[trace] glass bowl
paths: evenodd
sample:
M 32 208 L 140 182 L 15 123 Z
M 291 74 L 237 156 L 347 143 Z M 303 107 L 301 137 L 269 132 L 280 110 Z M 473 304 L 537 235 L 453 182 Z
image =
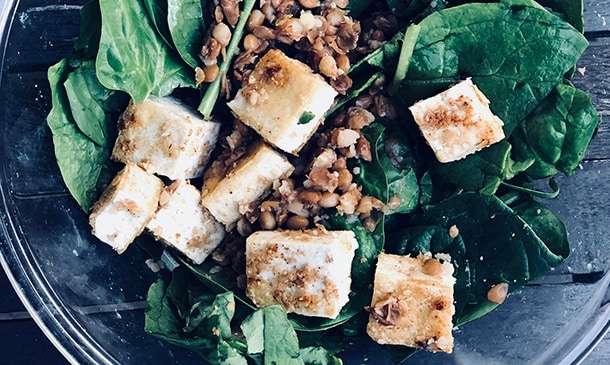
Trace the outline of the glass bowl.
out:
M 158 277 L 145 266 L 146 257 L 134 248 L 119 256 L 108 246 L 100 243 L 91 235 L 86 216 L 65 189 L 54 158 L 50 132 L 44 120 L 51 106 L 45 69 L 69 53 L 78 32 L 80 7 L 85 0 L 0 0 L 1 55 L 0 116 L 0 261 L 14 287 L 33 318 L 62 354 L 73 364 L 136 364 L 201 363 L 201 359 L 192 352 L 167 344 L 145 333 L 143 329 L 145 298 L 148 287 Z M 456 346 L 452 355 L 419 352 L 405 362 L 416 364 L 440 363 L 447 364 L 565 364 L 577 362 L 585 356 L 605 333 L 610 319 L 607 291 L 610 277 L 607 273 L 610 261 L 610 202 L 608 198 L 610 167 L 607 128 L 603 121 L 581 168 L 573 178 L 559 178 L 560 197 L 547 203 L 567 224 L 573 249 L 570 258 L 552 272 L 510 295 L 506 302 L 490 314 L 455 330 Z M 592 94 L 594 103 L 602 115 L 606 110 L 610 80 L 602 77 L 610 60 L 607 49 L 610 38 L 604 38 L 605 17 L 610 10 L 592 5 L 586 7 L 586 22 L 591 45 L 581 60 L 573 82 Z M 390 363 L 389 357 L 376 346 L 367 342 L 363 346 L 359 343 L 342 355 L 346 364 L 366 362 L 377 364 Z

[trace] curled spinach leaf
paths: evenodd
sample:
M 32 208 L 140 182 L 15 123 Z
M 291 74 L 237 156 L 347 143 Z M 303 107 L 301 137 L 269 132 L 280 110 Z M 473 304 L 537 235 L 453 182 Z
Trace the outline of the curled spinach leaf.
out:
M 195 280 L 186 268 L 178 267 L 172 273 L 171 278 L 161 278 L 150 286 L 147 297 L 147 306 L 145 312 L 145 331 L 170 343 L 193 350 L 209 362 L 216 364 L 224 363 L 246 365 L 247 361 L 244 355 L 246 348 L 245 341 L 236 337 L 232 333 L 230 324 L 235 312 L 235 303 L 231 292 L 215 295 L 209 292 Z
M 499 3 L 471 3 L 442 10 L 427 17 L 420 23 L 420 34 L 412 56 L 407 77 L 401 84 L 395 96 L 406 105 L 411 105 L 415 98 L 426 98 L 446 89 L 448 85 L 469 76 L 491 102 L 490 107 L 504 122 L 505 135 L 509 136 L 516 127 L 555 87 L 562 79 L 565 73 L 572 68 L 588 44 L 582 34 L 558 17 L 531 1 L 507 1 Z
M 94 142 L 103 147 L 111 148 L 117 133 L 113 127 L 116 123 L 117 118 L 127 105 L 128 99 L 126 94 L 106 89 L 99 82 L 96 76 L 94 61 L 78 61 L 78 67 L 68 74 L 64 83 L 72 114 L 76 124 L 83 133 Z
M 419 199 L 419 185 L 416 173 L 416 162 L 404 134 L 393 130 L 390 124 L 387 128 L 382 121 L 378 121 L 363 129 L 364 135 L 371 144 L 374 158 L 369 162 L 362 160 L 358 160 L 359 172 L 358 179 L 362 184 L 364 192 L 377 198 L 387 205 L 392 200 L 400 203 L 389 204 L 390 213 L 407 213 L 412 211 L 417 207 Z
M 185 64 L 175 50 L 171 49 L 160 36 L 155 29 L 142 0 L 131 1 L 125 0 L 114 1 L 106 0 L 100 0 L 100 7 L 102 15 L 102 26 L 100 44 L 96 61 L 97 76 L 102 84 L 106 87 L 113 90 L 122 90 L 129 94 L 136 103 L 142 102 L 149 94 L 164 96 L 170 94 L 177 87 L 196 87 L 192 68 Z
M 569 176 L 573 174 L 580 163 L 598 125 L 598 115 L 591 102 L 590 95 L 577 89 L 573 85 L 559 84 L 553 91 L 525 120 L 517 129 L 511 138 L 511 142 L 515 148 L 516 159 L 531 159 L 535 161 L 525 172 L 532 178 L 545 178 L 561 172 Z
M 89 119 L 91 110 L 86 107 L 82 109 L 74 105 L 75 114 L 73 114 L 69 96 L 83 91 L 79 87 L 96 88 L 95 83 L 87 83 L 80 85 L 88 71 L 78 71 L 71 82 L 65 83 L 70 74 L 75 71 L 68 60 L 64 59 L 48 69 L 48 78 L 51 88 L 52 108 L 47 117 L 47 123 L 52 131 L 55 156 L 63 179 L 69 191 L 83 210 L 87 212 L 99 196 L 102 189 L 112 178 L 114 171 L 110 158 L 111 147 L 106 143 L 107 131 L 103 123 L 107 118 L 106 113 L 97 115 L 103 120 Z M 91 102 L 95 108 L 105 109 L 103 100 L 92 98 Z M 97 90 L 93 95 L 101 95 L 108 96 L 104 90 Z M 67 88 L 77 88 L 68 92 Z M 78 123 L 75 118 L 79 119 Z
M 203 14 L 201 0 L 167 0 L 167 21 L 172 40 L 178 52 L 184 61 L 193 68 L 197 67 L 199 63 L 197 57 L 203 43 L 205 32 L 207 28 Z
M 559 219 L 546 208 L 531 200 L 522 201 L 513 209 L 494 196 L 488 196 L 475 193 L 462 193 L 447 199 L 425 213 L 416 221 L 418 225 L 400 230 L 391 234 L 387 250 L 399 254 L 415 254 L 426 251 L 449 253 L 454 260 L 456 281 L 455 291 L 456 305 L 455 324 L 461 324 L 480 317 L 498 305 L 487 300 L 487 293 L 492 285 L 502 282 L 508 283 L 510 292 L 523 286 L 526 282 L 544 274 L 567 258 L 569 251 L 565 228 Z M 458 236 L 451 237 L 448 230 L 455 225 L 459 232 Z

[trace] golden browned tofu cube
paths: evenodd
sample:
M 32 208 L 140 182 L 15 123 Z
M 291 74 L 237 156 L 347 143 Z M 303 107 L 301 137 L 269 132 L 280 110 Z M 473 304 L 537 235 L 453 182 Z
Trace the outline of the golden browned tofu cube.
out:
M 261 141 L 251 149 L 246 157 L 242 158 L 229 172 L 212 186 L 203 184 L 201 204 L 220 222 L 226 226 L 228 230 L 232 229 L 241 217 L 244 209 L 263 198 L 271 189 L 273 182 L 287 177 L 294 171 L 294 167 L 283 155 Z
M 126 163 L 135 163 L 149 172 L 165 176 L 173 180 L 200 177 L 214 147 L 220 130 L 220 123 L 205 120 L 195 111 L 185 105 L 177 99 L 170 97 L 160 98 L 151 96 L 140 104 L 130 103 L 126 110 L 121 116 L 118 123 L 119 131 L 112 154 L 112 159 Z
M 428 255 L 421 255 L 416 258 L 382 253 L 378 257 L 374 281 L 374 291 L 371 305 L 368 309 L 370 313 L 367 332 L 372 339 L 380 344 L 402 345 L 434 351 L 453 352 L 452 319 L 455 312 L 453 301 L 454 284 L 453 267 L 449 262 L 442 262 Z
M 503 124 L 502 120 L 493 114 L 489 107 L 489 101 L 481 91 L 473 83 L 469 78 L 456 84 L 447 90 L 435 96 L 418 102 L 409 108 L 422 134 L 440 162 L 444 163 L 458 160 L 502 140 L 505 136 L 502 128 Z
M 317 129 L 321 123 L 325 113 L 333 104 L 337 93 L 321 76 L 314 74 L 308 66 L 297 60 L 289 58 L 279 50 L 269 50 L 259 61 L 235 97 L 228 105 L 237 117 L 257 132 L 269 143 L 286 152 L 296 155 Z
M 101 240 L 114 248 L 117 252 L 121 253 L 126 250 L 129 245 L 143 230 L 157 209 L 160 194 L 164 183 L 157 177 L 145 171 L 134 164 L 127 164 L 113 179 L 93 207 L 89 219 L 93 234 Z
M 258 231 L 248 237 L 246 243 L 246 256 L 247 296 L 259 307 L 278 304 L 284 307 L 286 311 L 308 316 L 336 318 L 342 308 L 348 301 L 351 282 L 351 264 L 358 244 L 352 231 L 327 231 L 322 228 L 300 231 Z
M 186 180 L 176 180 L 161 192 L 159 202 L 159 208 L 147 225 L 147 229 L 158 239 L 181 252 L 196 264 L 201 264 L 223 240 L 226 233 L 223 225 L 217 221 L 207 210 L 200 205 L 200 191 Z

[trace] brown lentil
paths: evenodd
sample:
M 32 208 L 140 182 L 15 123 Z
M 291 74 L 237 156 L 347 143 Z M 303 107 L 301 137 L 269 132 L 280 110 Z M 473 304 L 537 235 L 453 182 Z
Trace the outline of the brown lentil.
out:
M 309 225 L 309 219 L 306 217 L 301 216 L 297 215 L 291 215 L 286 221 L 286 226 L 288 229 L 295 230 L 304 229 L 308 227 Z
M 196 67 L 195 70 L 195 77 L 196 85 L 198 86 L 202 84 L 205 80 L 205 73 L 202 68 L 198 67 Z
M 254 9 L 250 14 L 246 26 L 249 31 L 253 31 L 256 28 L 260 26 L 264 23 L 265 17 L 263 13 L 259 10 L 258 9 Z
M 224 23 L 219 23 L 214 26 L 214 27 L 212 31 L 212 35 L 214 39 L 215 39 L 224 47 L 228 46 L 229 43 L 232 35 L 230 29 L 228 25 Z
M 244 37 L 243 42 L 243 46 L 246 52 L 254 52 L 260 47 L 261 43 L 259 39 L 253 34 L 248 34 Z
M 369 231 L 369 232 L 373 232 L 376 228 L 377 224 L 377 220 L 371 217 L 367 217 L 362 221 L 363 227 Z
M 449 234 L 451 238 L 456 238 L 459 234 L 459 230 L 457 226 L 456 225 L 452 225 L 449 229 Z
M 487 294 L 487 299 L 493 303 L 502 304 L 506 298 L 508 293 L 508 284 L 503 282 L 495 285 L 490 288 Z
M 438 275 L 442 273 L 442 265 L 437 259 L 431 258 L 424 262 L 422 269 L 423 273 L 430 276 L 434 276 Z
M 233 27 L 237 24 L 239 17 L 239 6 L 237 0 L 220 0 L 221 7 L 225 17 L 228 23 Z
M 333 78 L 337 76 L 338 74 L 338 70 L 336 62 L 334 58 L 335 57 L 333 57 L 329 55 L 324 55 L 326 56 L 323 56 L 319 63 L 319 69 L 321 73 L 328 77 Z
M 205 78 L 204 79 L 205 82 L 211 82 L 215 80 L 218 76 L 219 72 L 219 67 L 216 63 L 212 65 L 206 66 L 203 70 Z
M 276 221 L 275 216 L 272 212 L 268 211 L 262 211 L 259 217 L 259 223 L 262 229 L 267 230 L 272 230 L 276 228 Z
M 253 29 L 252 33 L 260 39 L 266 40 L 270 40 L 275 39 L 275 34 L 273 30 L 265 26 L 261 25 Z
M 353 178 L 353 177 L 350 171 L 346 168 L 337 171 L 339 175 L 338 178 L 338 183 L 337 188 L 343 191 L 346 191 L 350 186 L 352 182 Z
M 299 200 L 303 203 L 309 205 L 317 204 L 319 202 L 322 197 L 322 193 L 318 191 L 306 190 L 304 190 L 299 193 Z
M 336 63 L 338 68 L 345 72 L 349 70 L 350 66 L 351 66 L 350 61 L 348 56 L 344 54 L 339 54 L 336 58 Z
M 401 197 L 398 194 L 391 196 L 388 202 L 387 207 L 391 210 L 397 209 L 400 205 L 401 205 L 402 201 Z
M 366 138 L 362 137 L 359 137 L 356 143 L 356 152 L 358 156 L 362 159 L 366 161 L 372 161 L 372 156 L 371 147 L 369 142 Z
M 328 192 L 324 192 L 322 195 L 321 199 L 318 201 L 318 205 L 323 208 L 332 208 L 336 207 L 339 203 L 339 195 L 335 193 Z

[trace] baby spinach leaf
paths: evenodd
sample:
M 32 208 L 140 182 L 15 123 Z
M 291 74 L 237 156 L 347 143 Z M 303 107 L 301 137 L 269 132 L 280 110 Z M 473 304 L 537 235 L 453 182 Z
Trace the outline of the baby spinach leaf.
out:
M 580 163 L 598 125 L 598 115 L 591 102 L 590 95 L 577 89 L 573 85 L 559 84 L 553 91 L 525 120 L 517 129 L 510 141 L 515 146 L 515 156 L 519 159 L 532 159 L 536 162 L 525 171 L 531 178 L 542 178 L 552 176 L 560 172 L 569 176 L 573 174 Z
M 525 201 L 511 207 L 532 229 L 536 234 L 546 245 L 550 251 L 565 259 L 569 256 L 570 251 L 566 228 L 563 222 L 548 208 L 532 199 L 525 199 Z
M 584 36 L 570 25 L 532 1 L 504 1 L 490 4 L 472 3 L 441 10 L 426 17 L 420 24 L 420 34 L 412 56 L 407 77 L 401 84 L 395 96 L 404 105 L 411 105 L 415 100 L 431 96 L 446 88 L 452 83 L 470 76 L 491 102 L 490 107 L 504 122 L 505 135 L 510 135 L 514 129 L 555 87 L 562 79 L 564 74 L 573 67 L 588 44 Z
M 549 8 L 558 13 L 569 23 L 577 30 L 582 33 L 584 32 L 583 1 L 581 0 L 539 0 L 538 2 L 542 5 Z
M 502 141 L 473 154 L 464 159 L 448 163 L 435 163 L 434 168 L 437 174 L 447 181 L 460 187 L 468 191 L 476 191 L 488 195 L 494 194 L 506 176 L 507 169 L 510 164 L 511 159 L 510 154 L 512 147 L 507 141 Z
M 390 207 L 390 213 L 407 213 L 412 211 L 417 207 L 419 198 L 419 185 L 415 170 L 416 162 L 403 133 L 394 130 L 391 124 L 385 123 L 388 127 L 384 126 L 383 121 L 378 121 L 362 129 L 364 134 L 371 144 L 374 158 L 369 162 L 362 160 L 357 161 L 361 171 L 357 177 L 362 184 L 364 192 L 377 198 L 387 205 L 393 199 L 400 202 L 395 206 Z
M 300 356 L 298 340 L 296 333 L 288 320 L 285 310 L 276 304 L 258 309 L 242 322 L 241 327 L 247 342 L 247 350 L 249 355 L 258 355 L 262 356 L 264 364 L 304 364 Z
M 110 149 L 108 145 L 100 145 L 83 133 L 81 129 L 75 120 L 71 110 L 68 94 L 64 85 L 72 69 L 68 60 L 64 59 L 48 69 L 48 78 L 51 90 L 52 108 L 47 117 L 47 123 L 52 131 L 55 156 L 63 179 L 69 191 L 84 211 L 88 212 L 90 208 L 97 199 L 103 186 L 111 181 L 113 174 L 113 168 L 110 159 Z M 84 130 L 88 130 L 93 135 L 104 135 L 104 132 L 94 129 L 100 127 L 100 123 L 96 120 L 81 120 L 80 124 Z
M 98 49 L 101 32 L 101 16 L 100 12 L 99 1 L 94 0 L 86 3 L 80 10 L 80 16 L 81 20 L 80 27 L 79 36 L 74 45 L 74 51 L 77 59 L 94 59 Z
M 106 87 L 113 90 L 122 90 L 129 94 L 136 103 L 142 102 L 149 94 L 164 96 L 170 94 L 177 87 L 196 87 L 192 69 L 181 60 L 178 54 L 163 41 L 154 28 L 147 11 L 141 0 L 120 0 L 116 1 L 100 0 L 100 7 L 102 14 L 102 27 L 100 43 L 96 61 L 97 76 L 102 84 Z
M 174 48 L 175 47 L 172 39 L 168 23 L 168 0 L 142 0 L 143 4 L 146 9 L 150 19 L 154 27 L 158 34 L 164 41 L 169 47 Z
M 125 108 L 129 100 L 126 94 L 106 89 L 99 82 L 96 75 L 94 61 L 78 61 L 78 67 L 67 75 L 64 85 L 74 120 L 79 129 L 89 138 L 98 145 L 107 148 L 112 148 L 117 131 L 113 128 L 119 115 Z
M 147 297 L 147 306 L 145 312 L 145 331 L 170 343 L 193 350 L 212 364 L 233 364 L 246 365 L 247 361 L 243 354 L 246 350 L 246 343 L 231 334 L 230 322 L 234 315 L 235 303 L 231 292 L 215 295 L 211 294 L 195 280 L 186 268 L 178 267 L 172 273 L 171 278 L 162 278 L 151 285 Z
M 420 219 L 423 224 L 447 227 L 456 226 L 464 242 L 466 251 L 462 258 L 469 260 L 472 287 L 468 304 L 464 307 L 460 323 L 480 317 L 495 306 L 486 299 L 487 292 L 492 285 L 502 282 L 508 283 L 510 292 L 522 286 L 528 281 L 544 274 L 567 258 L 568 251 L 565 242 L 545 241 L 564 236 L 565 230 L 560 226 L 538 206 L 531 206 L 527 209 L 519 209 L 525 215 L 525 219 L 495 196 L 487 196 L 474 193 L 463 193 L 448 199 L 437 205 Z M 539 229 L 542 224 L 553 223 L 549 231 Z M 540 236 L 535 231 L 540 230 Z
M 197 67 L 199 63 L 197 57 L 202 45 L 207 26 L 202 11 L 202 4 L 201 0 L 167 0 L 167 21 L 172 40 L 178 52 L 184 61 L 193 68 Z

